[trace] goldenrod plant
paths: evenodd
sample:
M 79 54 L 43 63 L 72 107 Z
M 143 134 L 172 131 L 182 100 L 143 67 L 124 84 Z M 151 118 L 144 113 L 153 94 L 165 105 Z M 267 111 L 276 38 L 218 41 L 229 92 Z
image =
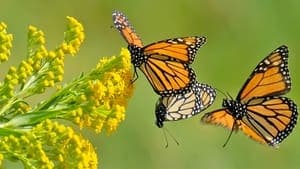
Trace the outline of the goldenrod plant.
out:
M 26 58 L 17 66 L 11 66 L 0 85 L 0 159 L 2 168 L 5 168 L 4 159 L 9 160 L 17 160 L 21 161 L 25 168 L 35 169 L 70 168 L 98 168 L 98 157 L 92 144 L 79 133 L 77 133 L 70 127 L 61 122 L 68 121 L 72 122 L 81 128 L 90 128 L 99 134 L 103 129 L 109 134 L 115 131 L 119 125 L 125 118 L 125 110 L 128 100 L 132 94 L 133 88 L 131 81 L 132 71 L 131 73 L 130 54 L 126 49 L 122 49 L 120 56 L 102 57 L 96 67 L 87 73 L 83 73 L 70 82 L 61 85 L 64 75 L 64 60 L 66 55 L 76 55 L 85 37 L 83 26 L 75 19 L 71 17 L 67 17 L 67 28 L 64 34 L 64 41 L 54 50 L 46 50 L 44 32 L 33 26 L 29 26 L 27 50 Z M 11 34 L 7 33 L 7 28 L 4 23 L 0 23 L 0 63 L 7 61 L 10 56 L 10 52 L 13 38 Z M 50 88 L 55 88 L 55 92 L 45 99 L 41 100 L 34 104 L 30 100 L 32 96 L 40 95 Z

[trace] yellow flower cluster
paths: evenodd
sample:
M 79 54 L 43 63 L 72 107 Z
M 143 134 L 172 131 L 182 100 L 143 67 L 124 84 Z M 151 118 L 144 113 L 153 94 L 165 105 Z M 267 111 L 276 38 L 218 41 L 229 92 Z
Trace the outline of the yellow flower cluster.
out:
M 32 109 L 30 105 L 27 103 L 23 101 L 20 101 L 15 103 L 16 111 L 15 109 L 16 112 L 14 113 L 19 114 L 23 114 L 30 111 Z
M 11 53 L 10 50 L 12 47 L 12 43 L 13 37 L 12 35 L 7 33 L 6 29 L 7 27 L 5 23 L 1 22 L 0 23 L 0 62 L 3 62 L 8 60 L 8 56 L 9 57 Z
M 67 16 L 69 17 L 67 17 L 69 23 L 68 24 L 68 31 L 65 32 L 65 40 L 61 47 L 62 48 L 64 53 L 74 55 L 78 52 L 81 45 L 85 37 L 84 33 L 84 29 L 82 25 L 82 24 L 72 17 Z
M 64 58 L 66 54 L 71 54 L 73 55 L 77 53 L 84 39 L 83 27 L 78 21 L 71 17 L 67 17 L 68 20 L 67 29 L 65 32 L 64 42 L 57 48 L 53 51 L 48 51 L 45 46 L 46 39 L 45 41 L 44 33 L 40 30 L 33 26 L 29 26 L 28 36 L 27 55 L 27 59 L 22 61 L 18 67 L 11 67 L 5 78 L 4 84 L 0 92 L 1 95 L 0 98 L 9 98 L 15 96 L 17 86 L 22 85 L 19 93 L 17 94 L 23 97 L 27 97 L 37 93 L 43 93 L 47 87 L 53 87 L 57 83 L 63 81 L 64 67 Z
M 48 119 L 58 119 L 72 121 L 80 127 L 88 127 L 99 133 L 103 130 L 106 130 L 108 134 L 114 132 L 125 118 L 125 111 L 128 102 L 133 93 L 132 74 L 129 50 L 122 48 L 120 56 L 105 57 L 100 60 L 96 68 L 65 85 L 58 90 L 52 95 L 34 105 L 26 101 L 31 96 L 44 92 L 48 88 L 56 85 L 63 80 L 64 70 L 64 60 L 66 54 L 76 55 L 85 37 L 83 27 L 78 21 L 71 17 L 67 17 L 68 23 L 67 29 L 64 34 L 64 40 L 55 50 L 47 50 L 45 46 L 46 40 L 43 32 L 34 26 L 29 26 L 27 46 L 27 57 L 17 66 L 11 66 L 8 71 L 3 83 L 0 83 L 0 114 L 2 121 L 0 127 L 1 138 L 0 141 L 0 168 L 3 163 L 3 159 L 18 159 L 23 163 L 25 168 L 40 168 L 44 169 L 59 168 L 97 168 L 98 165 L 97 156 L 93 147 L 90 143 L 81 136 L 76 134 L 72 129 L 56 122 L 51 121 Z M 10 53 L 12 36 L 6 33 L 6 25 L 0 22 L 0 62 L 6 61 Z
M 12 135 L 3 137 L 0 141 L 0 150 L 1 156 L 5 155 L 7 157 L 16 158 L 22 161 L 26 169 L 27 168 L 39 168 L 43 169 L 64 168 L 80 168 L 78 169 L 88 168 L 90 169 L 97 168 L 97 155 L 93 147 L 89 141 L 84 139 L 83 137 L 76 134 L 71 128 L 49 120 L 46 120 L 38 125 L 30 131 L 25 133 L 22 135 L 17 137 Z
M 80 96 L 80 101 L 83 106 L 77 109 L 72 112 L 73 120 L 76 123 L 81 127 L 88 127 L 93 128 L 96 132 L 100 133 L 103 127 L 104 127 L 108 133 L 112 133 L 125 118 L 125 109 L 127 105 L 128 101 L 131 96 L 133 92 L 133 85 L 131 82 L 131 77 L 132 75 L 130 61 L 130 55 L 127 49 L 122 49 L 121 53 L 119 57 L 106 57 L 101 59 L 98 64 L 97 69 L 90 74 L 97 77 L 97 79 L 89 80 L 87 88 L 85 94 Z
M 13 96 L 14 96 L 14 92 L 15 86 L 17 86 L 19 82 L 18 79 L 17 71 L 16 67 L 12 66 L 11 66 L 8 71 L 7 75 L 6 75 L 4 80 L 4 84 L 1 85 L 0 92 L 0 99 L 4 100 Z
M 5 98 L 13 97 L 15 93 L 14 93 L 16 89 L 14 88 L 20 84 L 24 84 L 23 89 L 30 85 L 34 82 L 34 79 L 28 79 L 31 78 L 33 74 L 37 74 L 38 71 L 41 70 L 42 64 L 42 60 L 47 54 L 48 53 L 44 45 L 45 44 L 45 40 L 43 32 L 32 26 L 29 26 L 28 39 L 27 55 L 27 59 L 22 61 L 17 68 L 13 66 L 11 67 L 10 68 L 5 78 L 4 84 L 8 92 L 5 93 L 8 95 L 2 95 L 2 97 L 7 97 Z M 29 82 L 26 84 L 27 80 Z

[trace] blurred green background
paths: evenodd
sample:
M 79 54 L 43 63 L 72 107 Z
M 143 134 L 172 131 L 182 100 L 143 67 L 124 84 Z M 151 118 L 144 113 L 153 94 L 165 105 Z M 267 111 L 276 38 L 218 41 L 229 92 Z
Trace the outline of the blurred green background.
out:
M 88 0 L 84 1 L 76 0 L 47 0 L 43 1 L 31 0 L 21 1 L 15 0 L 1 1 L 0 20 L 8 24 L 8 31 L 14 35 L 14 48 L 9 62 L 1 65 L 0 76 L 3 77 L 8 66 L 15 64 L 24 57 L 26 49 L 26 39 L 29 23 L 45 31 L 48 49 L 53 48 L 62 41 L 67 16 L 73 16 L 84 24 L 86 35 L 86 39 L 79 54 L 75 57 L 68 57 L 66 61 L 66 82 L 95 66 L 101 56 L 118 55 L 121 47 L 126 47 L 127 45 L 118 32 L 112 28 L 112 10 L 117 9 L 122 11 L 126 14 L 145 44 L 168 38 L 195 35 L 202 35 L 207 37 L 207 44 L 201 48 L 192 66 L 195 70 L 199 81 L 209 84 L 234 96 L 236 95 L 251 72 L 260 60 L 280 45 L 285 44 L 289 46 L 290 52 L 289 65 L 293 82 L 293 90 L 287 95 L 300 105 L 300 71 L 299 63 L 300 47 L 300 1 L 295 0 L 277 1 L 268 0 L 264 1 L 255 0 L 251 1 L 229 0 L 204 0 L 200 1 L 190 0 L 155 0 L 149 1 L 133 0 L 129 1 L 119 0 Z M 108 136 L 104 134 L 98 135 L 87 130 L 84 134 L 90 139 L 98 152 L 101 169 L 192 169 L 196 168 L 211 169 L 263 169 L 267 168 L 278 169 L 283 168 L 288 169 L 299 168 L 300 146 L 300 136 L 299 125 L 295 128 L 294 132 L 276 149 L 256 143 L 240 133 L 233 135 L 227 147 L 221 148 L 230 132 L 220 127 L 200 124 L 199 120 L 203 113 L 190 119 L 171 123 L 165 123 L 165 127 L 173 134 L 180 143 L 178 147 L 169 136 L 169 147 L 165 149 L 165 142 L 162 130 L 155 126 L 154 106 L 158 97 L 154 92 L 144 76 L 139 71 L 140 77 L 135 83 L 136 89 L 133 97 L 129 103 L 125 120 L 114 135 Z M 223 96 L 219 94 L 215 103 L 208 110 L 213 110 L 220 107 Z

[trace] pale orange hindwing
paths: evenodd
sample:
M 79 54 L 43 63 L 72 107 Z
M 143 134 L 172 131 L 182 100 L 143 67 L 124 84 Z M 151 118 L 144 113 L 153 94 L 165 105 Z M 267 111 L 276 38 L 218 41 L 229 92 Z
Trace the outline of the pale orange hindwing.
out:
M 141 69 L 141 70 L 145 75 L 151 84 L 155 91 L 162 92 L 162 91 L 173 90 L 179 90 L 188 86 L 188 85 L 191 81 L 191 70 L 184 65 L 175 61 L 167 61 L 154 58 L 149 58 L 147 62 L 142 64 L 139 68 Z
M 164 40 L 148 45 L 143 48 L 144 54 L 149 55 L 151 58 L 151 55 L 159 55 L 168 56 L 170 61 L 171 60 L 175 59 L 180 62 L 185 63 L 192 63 L 195 57 L 197 51 L 206 41 L 206 37 L 201 37 L 194 36 L 190 37 L 187 37 L 170 39 Z
M 121 12 L 117 11 L 114 11 L 112 15 L 113 17 L 113 21 L 115 28 L 117 28 L 123 37 L 127 42 L 128 44 L 137 46 L 138 47 L 143 47 L 143 46 L 142 42 L 140 38 L 136 33 L 132 26 L 125 15 Z
M 287 63 L 288 65 L 288 50 L 286 46 L 281 46 L 275 50 L 268 56 L 264 60 L 260 62 L 248 79 L 240 92 L 237 98 L 245 102 L 250 99 L 254 97 L 262 97 L 267 96 L 278 95 L 286 93 L 291 89 L 291 83 Z
M 227 128 L 231 130 L 232 129 L 235 122 L 234 122 L 235 120 L 232 115 L 229 114 L 226 109 L 221 109 L 208 113 L 206 113 L 201 119 L 202 122 L 217 125 L 219 125 L 223 127 Z
M 198 101 L 203 105 L 201 106 L 205 109 L 212 104 L 215 98 L 215 90 L 212 88 L 208 86 L 207 87 L 199 91 L 200 100 Z M 207 90 L 204 90 L 205 89 Z
M 166 108 L 166 111 L 165 120 L 169 120 L 172 121 L 190 117 L 190 116 L 194 115 L 194 108 L 196 104 L 196 97 L 192 90 L 191 92 L 187 93 L 183 95 L 177 95 L 169 97 L 163 97 L 162 102 Z
M 242 120 L 245 125 L 241 128 L 244 133 L 249 136 L 253 139 L 259 142 L 271 144 L 276 144 L 280 142 L 290 134 L 296 124 L 297 118 L 298 113 L 296 104 L 291 100 L 287 98 L 283 97 L 271 97 L 267 98 L 259 98 L 251 100 L 248 104 L 247 108 L 248 112 L 246 117 L 245 115 Z
M 258 133 L 252 128 L 250 127 L 252 126 L 249 126 L 242 121 L 240 121 L 239 127 L 243 132 L 244 134 L 248 136 L 252 139 L 260 143 L 265 144 L 267 143 L 263 136 Z
M 164 113 L 165 113 L 165 121 L 170 120 L 168 121 L 176 120 L 185 119 L 193 116 L 201 112 L 210 106 L 214 101 L 216 95 L 215 91 L 212 87 L 208 85 L 196 82 L 192 84 L 192 89 L 190 92 L 183 94 L 179 94 L 174 96 L 166 97 L 162 97 L 161 101 L 161 105 L 162 103 L 166 109 Z

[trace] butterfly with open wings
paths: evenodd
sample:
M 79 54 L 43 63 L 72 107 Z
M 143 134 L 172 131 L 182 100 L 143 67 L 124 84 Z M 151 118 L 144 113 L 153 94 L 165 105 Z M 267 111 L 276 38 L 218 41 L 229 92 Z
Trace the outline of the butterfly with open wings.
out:
M 162 96 L 173 96 L 177 94 L 183 94 L 191 91 L 192 85 L 196 78 L 194 72 L 189 66 L 194 60 L 197 51 L 206 41 L 206 37 L 196 36 L 168 39 L 160 41 L 144 46 L 139 36 L 138 36 L 127 18 L 122 12 L 114 11 L 112 15 L 115 28 L 119 31 L 128 44 L 128 48 L 131 54 L 131 61 L 134 66 L 136 79 L 138 75 L 135 68 L 138 68 L 143 72 L 153 88 L 155 92 Z
M 206 114 L 201 118 L 202 122 L 219 125 L 231 129 L 231 133 L 234 131 L 240 130 L 255 141 L 272 146 L 276 146 L 286 138 L 291 133 L 297 122 L 298 113 L 297 110 L 297 105 L 291 99 L 282 96 L 290 91 L 291 87 L 291 80 L 288 68 L 288 47 L 283 45 L 276 49 L 259 63 L 245 83 L 235 99 L 223 99 L 223 108 Z M 227 143 L 228 139 L 224 145 Z

